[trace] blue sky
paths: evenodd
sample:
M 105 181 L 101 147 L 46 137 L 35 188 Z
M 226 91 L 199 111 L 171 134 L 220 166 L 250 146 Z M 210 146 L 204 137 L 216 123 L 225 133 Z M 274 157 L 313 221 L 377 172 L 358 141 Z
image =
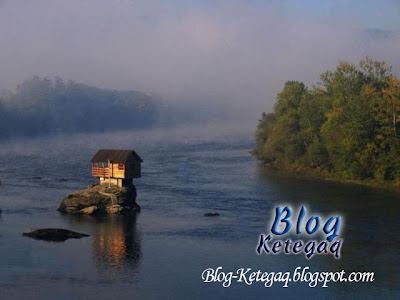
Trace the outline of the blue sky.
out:
M 323 19 L 325 18 L 338 19 L 354 20 L 356 25 L 362 26 L 370 28 L 375 28 L 387 30 L 400 30 L 400 1 L 392 0 L 329 0 L 296 0 L 284 0 L 279 2 L 283 9 L 289 12 L 310 15 L 308 16 Z
M 350 23 L 361 28 L 368 28 L 388 30 L 392 31 L 400 30 L 400 0 L 250 0 L 244 1 L 198 0 L 179 0 L 177 1 L 165 1 L 158 8 L 165 11 L 174 12 L 178 14 L 189 10 L 195 10 L 204 11 L 211 10 L 225 2 L 238 3 L 244 3 L 249 7 L 256 8 L 266 6 L 272 6 L 277 8 L 284 14 L 300 15 L 315 19 L 324 20 L 345 20 Z

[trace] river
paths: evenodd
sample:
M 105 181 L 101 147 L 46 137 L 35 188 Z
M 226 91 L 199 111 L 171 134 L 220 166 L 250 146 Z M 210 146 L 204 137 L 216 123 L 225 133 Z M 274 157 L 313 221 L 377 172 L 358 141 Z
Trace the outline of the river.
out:
M 329 298 L 367 299 L 371 298 L 393 299 L 399 297 L 399 216 L 400 193 L 356 185 L 304 178 L 268 170 L 250 155 L 253 144 L 253 133 L 249 130 L 224 130 L 210 126 L 199 131 L 188 128 L 77 135 L 14 140 L 0 143 L 0 207 L 2 211 L 0 223 L 0 299 L 112 299 L 212 299 L 217 298 L 248 299 L 278 297 L 282 299 Z M 56 210 L 62 199 L 74 190 L 85 188 L 88 182 L 96 181 L 90 175 L 90 159 L 99 148 L 134 149 L 143 159 L 142 178 L 134 180 L 142 212 L 134 216 L 84 217 L 60 215 Z M 340 260 L 330 255 L 314 255 L 309 261 L 302 255 L 256 255 L 256 250 L 260 233 L 268 232 L 276 207 L 285 204 L 295 207 L 305 205 L 312 214 L 341 215 L 345 221 L 340 233 L 343 242 Z M 305 283 L 289 283 L 289 288 L 283 288 L 283 283 L 277 281 L 270 289 L 256 282 L 251 285 L 235 282 L 227 289 L 219 283 L 203 283 L 201 276 L 204 269 L 220 266 L 229 271 L 245 268 L 284 272 L 307 266 L 313 271 L 375 271 L 375 280 L 371 283 L 330 283 L 328 288 L 317 287 L 311 288 Z M 34 240 L 21 236 L 22 232 L 44 227 L 59 227 L 89 234 L 88 238 L 55 243 Z M 212 211 L 220 212 L 220 217 L 207 218 L 203 215 Z

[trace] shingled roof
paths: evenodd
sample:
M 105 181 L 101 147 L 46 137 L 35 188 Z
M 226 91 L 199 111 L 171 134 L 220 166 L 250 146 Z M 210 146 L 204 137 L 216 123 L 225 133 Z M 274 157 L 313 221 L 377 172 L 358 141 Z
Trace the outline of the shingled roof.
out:
M 118 150 L 104 149 L 100 149 L 93 157 L 91 160 L 92 163 L 94 163 L 106 162 L 110 161 L 110 163 L 125 163 L 132 155 L 134 159 L 139 160 L 142 162 L 144 161 L 137 155 L 135 151 L 131 150 Z

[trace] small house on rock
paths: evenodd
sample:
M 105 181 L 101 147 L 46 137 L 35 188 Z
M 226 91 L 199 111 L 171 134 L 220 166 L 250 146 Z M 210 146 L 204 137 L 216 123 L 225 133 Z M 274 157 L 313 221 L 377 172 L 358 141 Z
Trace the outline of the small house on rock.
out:
M 100 178 L 100 184 L 112 184 L 123 187 L 132 185 L 132 178 L 141 178 L 141 163 L 144 161 L 132 150 L 114 150 L 100 149 L 94 156 L 91 161 L 92 165 L 92 176 Z

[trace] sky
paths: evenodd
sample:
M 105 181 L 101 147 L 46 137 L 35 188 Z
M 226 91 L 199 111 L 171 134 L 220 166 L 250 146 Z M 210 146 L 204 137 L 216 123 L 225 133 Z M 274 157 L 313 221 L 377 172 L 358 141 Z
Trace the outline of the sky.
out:
M 179 101 L 203 103 L 212 109 L 214 104 L 225 107 L 239 118 L 257 119 L 263 111 L 271 111 L 276 98 L 276 94 L 287 80 L 299 80 L 309 85 L 316 84 L 320 73 L 335 66 L 341 59 L 356 63 L 367 56 L 385 61 L 392 66 L 395 74 L 400 74 L 400 0 L 394 0 L 318 0 L 280 0 L 275 1 L 259 0 L 236 1 L 232 0 L 84 0 L 0 0 L 0 88 L 11 88 L 20 82 L 35 75 L 52 77 L 57 76 L 105 88 L 137 90 L 159 95 L 167 101 Z

